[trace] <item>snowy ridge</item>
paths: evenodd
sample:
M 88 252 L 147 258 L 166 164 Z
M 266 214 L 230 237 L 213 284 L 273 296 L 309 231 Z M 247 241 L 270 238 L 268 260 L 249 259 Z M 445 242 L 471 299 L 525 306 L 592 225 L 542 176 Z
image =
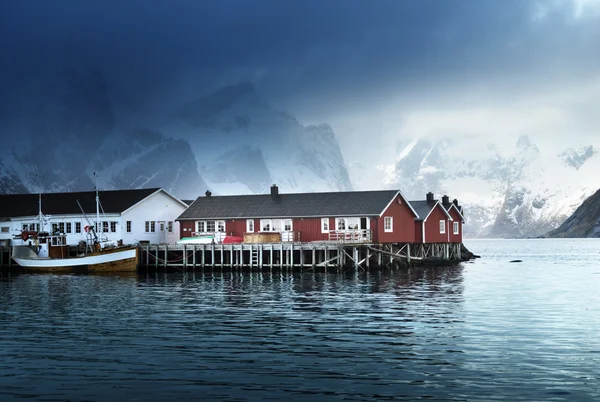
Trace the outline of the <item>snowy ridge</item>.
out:
M 399 155 L 394 165 L 386 168 L 387 173 L 383 181 L 386 187 L 403 189 L 412 199 L 424 198 L 425 191 L 433 190 L 438 196 L 448 194 L 466 207 L 468 224 L 465 228 L 465 233 L 471 236 L 509 237 L 524 237 L 541 235 L 557 227 L 590 195 L 600 186 L 600 181 L 594 172 L 600 171 L 600 159 L 589 145 L 576 150 L 566 150 L 558 155 L 541 151 L 527 136 L 521 136 L 515 145 L 508 147 L 491 142 L 479 136 L 455 137 L 413 140 L 409 144 L 399 148 Z

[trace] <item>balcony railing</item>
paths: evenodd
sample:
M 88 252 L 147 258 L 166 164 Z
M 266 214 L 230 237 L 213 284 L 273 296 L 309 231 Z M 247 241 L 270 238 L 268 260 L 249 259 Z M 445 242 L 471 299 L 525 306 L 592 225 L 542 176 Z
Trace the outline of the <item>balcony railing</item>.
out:
M 354 230 L 330 230 L 328 233 L 328 237 L 329 241 L 345 243 L 368 243 L 372 242 L 372 231 L 369 229 L 358 229 Z

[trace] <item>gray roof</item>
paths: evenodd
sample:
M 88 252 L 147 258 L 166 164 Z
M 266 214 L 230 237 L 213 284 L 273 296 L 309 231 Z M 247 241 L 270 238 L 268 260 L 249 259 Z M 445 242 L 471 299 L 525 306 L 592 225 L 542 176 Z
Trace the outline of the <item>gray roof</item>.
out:
M 415 219 L 417 220 L 424 220 L 429 214 L 435 205 L 437 201 L 431 202 L 429 202 L 425 200 L 421 200 L 417 201 L 409 201 L 411 205 L 419 217 Z
M 419 200 L 417 201 L 409 201 L 409 203 L 417 214 L 419 216 L 414 220 L 424 220 L 435 206 L 438 202 L 440 206 L 446 215 L 451 218 L 447 211 L 444 207 L 439 201 L 435 200 L 431 202 L 424 200 Z
M 398 193 L 397 189 L 375 191 L 280 194 L 274 198 L 269 194 L 249 195 L 199 197 L 194 202 L 177 220 L 216 219 L 262 218 L 283 218 L 320 217 L 353 216 L 379 216 Z

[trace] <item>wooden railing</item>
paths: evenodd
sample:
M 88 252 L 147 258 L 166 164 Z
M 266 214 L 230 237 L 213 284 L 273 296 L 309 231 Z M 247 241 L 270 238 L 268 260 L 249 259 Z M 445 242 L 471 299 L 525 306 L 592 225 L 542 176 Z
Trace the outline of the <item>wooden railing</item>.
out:
M 328 232 L 328 237 L 329 241 L 344 243 L 368 243 L 372 242 L 372 231 L 368 229 L 360 229 L 356 230 L 332 230 Z

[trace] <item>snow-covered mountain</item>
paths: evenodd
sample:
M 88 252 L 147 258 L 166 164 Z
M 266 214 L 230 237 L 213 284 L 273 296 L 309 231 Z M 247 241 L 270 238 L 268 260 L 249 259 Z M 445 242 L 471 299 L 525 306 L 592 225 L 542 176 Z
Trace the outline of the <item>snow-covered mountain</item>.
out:
M 215 193 L 259 193 L 268 191 L 271 184 L 277 183 L 284 192 L 309 191 L 343 191 L 352 189 L 346 166 L 333 130 L 329 125 L 303 126 L 291 114 L 275 109 L 258 96 L 251 84 L 244 83 L 223 88 L 208 96 L 183 106 L 162 130 L 189 142 L 198 163 L 200 173 Z
M 328 125 L 304 126 L 289 114 L 272 108 L 257 95 L 251 85 L 245 84 L 224 88 L 195 102 L 167 105 L 151 115 L 130 113 L 126 110 L 117 110 L 108 86 L 100 73 L 79 63 L 67 63 L 68 65 L 50 67 L 4 96 L 0 95 L 0 193 L 89 190 L 95 186 L 94 172 L 98 173 L 100 189 L 120 189 L 150 187 L 162 187 L 182 198 L 194 198 L 208 189 L 220 194 L 266 192 L 272 183 L 277 183 L 283 192 L 301 191 L 350 190 L 351 184 L 334 132 Z M 126 116 L 126 122 L 116 116 Z
M 595 172 L 600 171 L 600 158 L 592 145 L 576 149 L 567 149 L 557 155 L 542 152 L 527 136 L 521 136 L 515 144 L 509 146 L 499 141 L 494 142 L 479 136 L 455 136 L 435 139 L 416 139 L 407 144 L 402 144 L 395 164 L 387 168 L 384 181 L 387 187 L 401 188 L 410 199 L 423 199 L 426 191 L 433 191 L 440 196 L 445 193 L 458 200 L 466 209 L 468 223 L 465 227 L 465 234 L 473 236 L 496 237 L 527 237 L 541 235 L 557 227 L 590 195 L 598 188 L 600 180 Z

